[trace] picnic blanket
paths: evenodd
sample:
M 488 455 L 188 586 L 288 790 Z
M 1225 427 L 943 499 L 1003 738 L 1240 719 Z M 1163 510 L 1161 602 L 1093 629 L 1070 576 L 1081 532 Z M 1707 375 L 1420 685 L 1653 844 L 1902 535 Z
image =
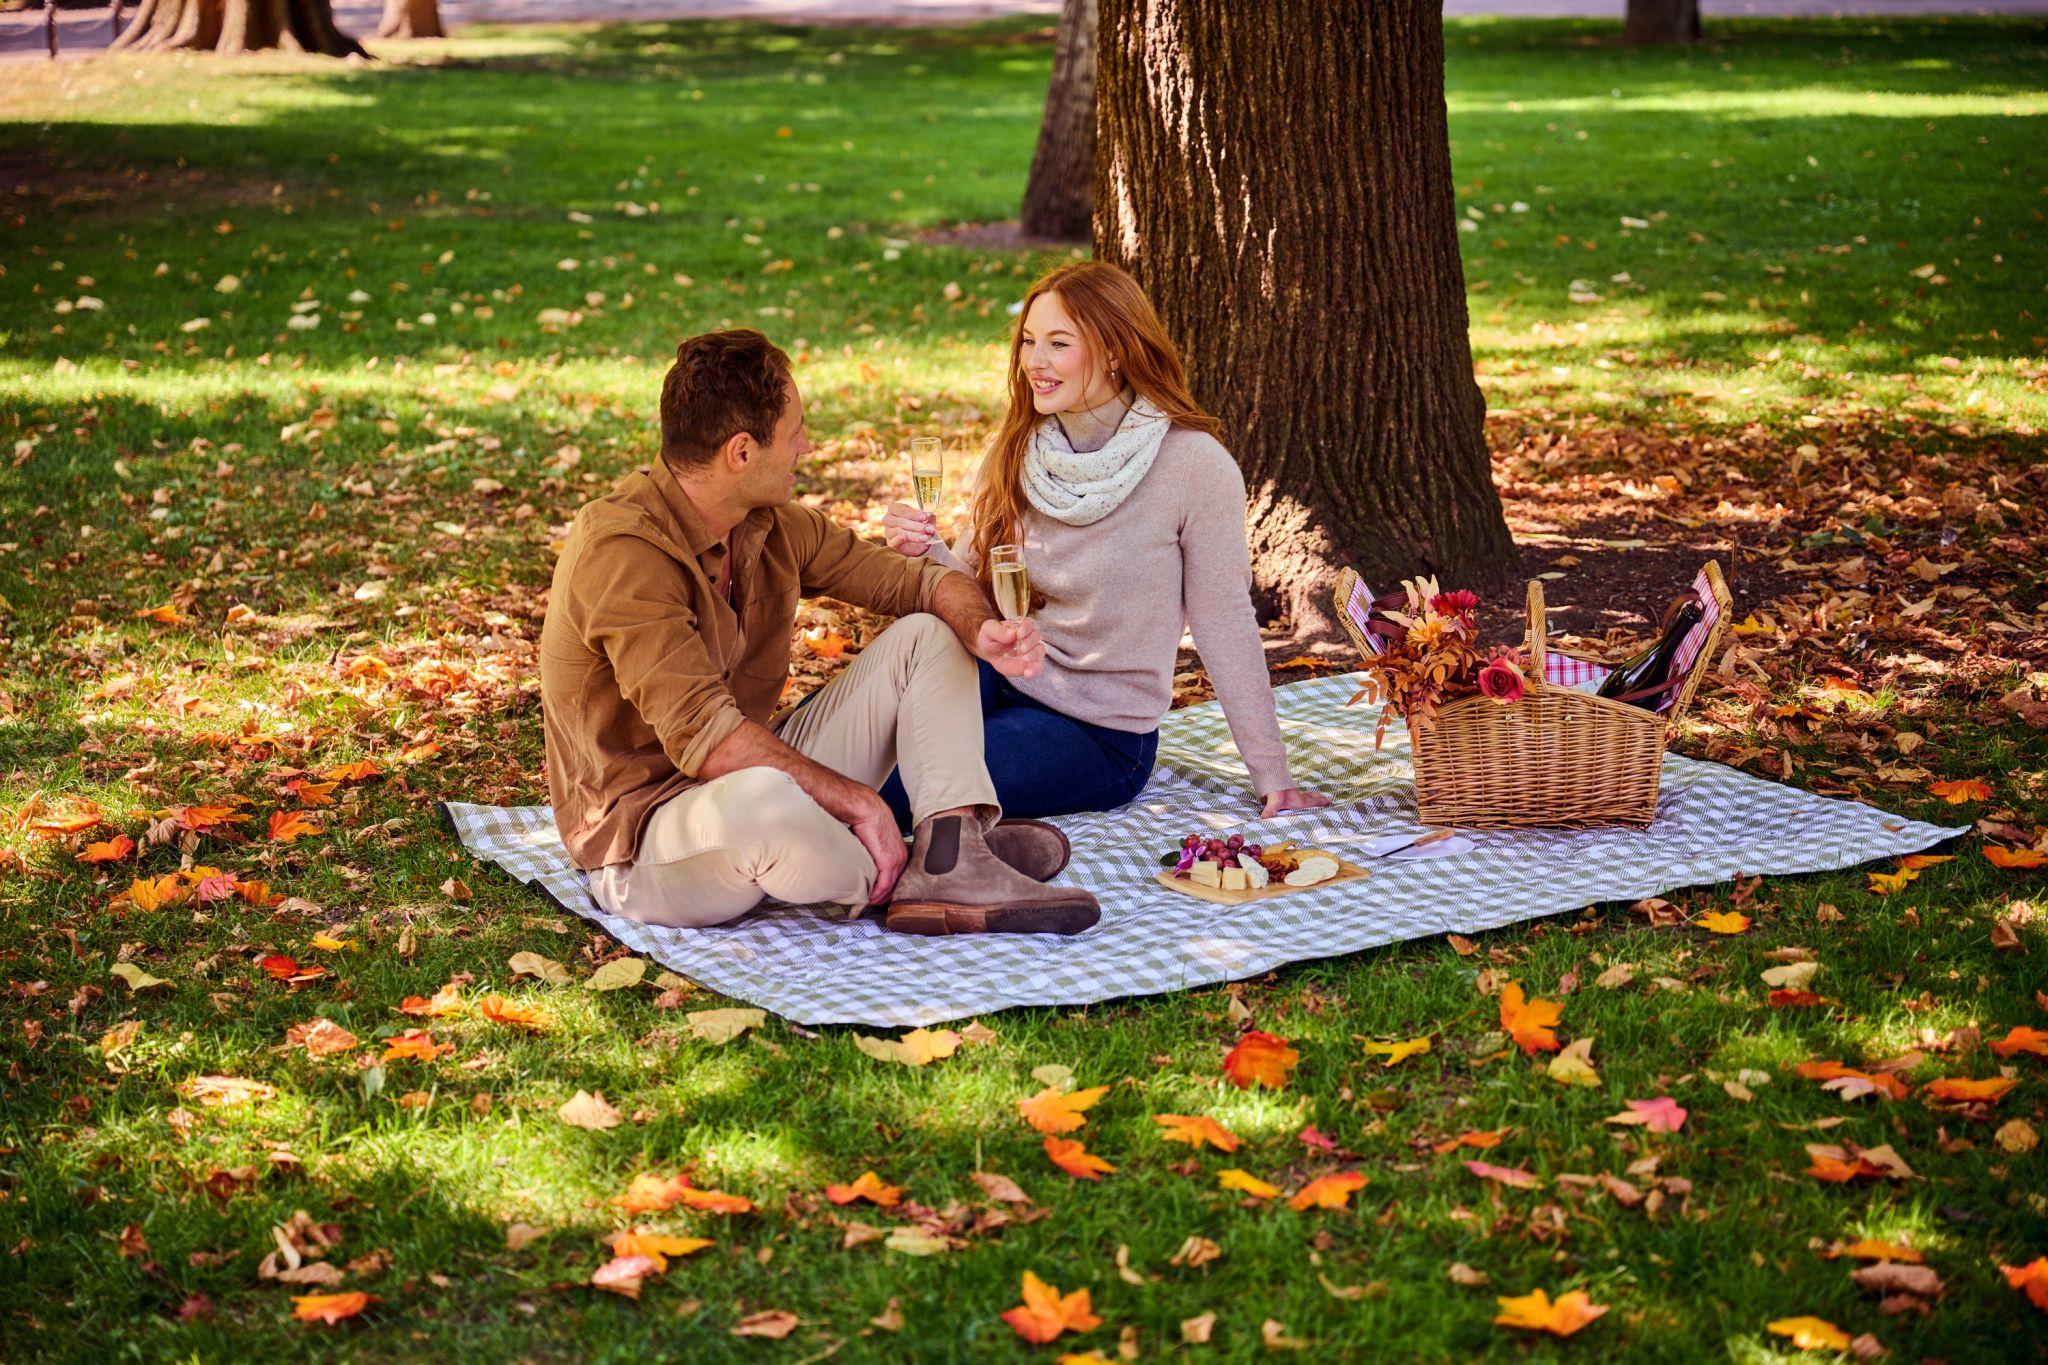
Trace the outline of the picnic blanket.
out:
M 1158 886 L 1159 857 L 1187 834 L 1238 831 L 1261 843 L 1287 839 L 1344 853 L 1398 831 L 1417 832 L 1407 732 L 1397 722 L 1374 752 L 1375 707 L 1344 708 L 1356 682 L 1339 675 L 1276 688 L 1280 720 L 1297 782 L 1331 796 L 1335 806 L 1260 822 L 1246 774 L 1216 703 L 1176 710 L 1162 723 L 1155 776 L 1138 800 L 1117 811 L 1060 818 L 1074 855 L 1059 881 L 1089 888 L 1102 902 L 1102 922 L 1076 937 L 993 935 L 932 938 L 887 933 L 873 915 L 849 923 L 835 907 L 766 904 L 726 925 L 700 929 L 655 928 L 608 915 L 595 904 L 562 846 L 548 808 L 445 804 L 445 813 L 466 847 L 656 962 L 711 989 L 807 1025 L 921 1026 L 1019 1005 L 1076 1005 L 1245 978 L 1285 964 L 1450 932 L 1469 934 L 1606 901 L 1630 901 L 1737 875 L 1813 873 L 1923 849 L 1965 830 L 1908 820 L 1858 802 L 1819 796 L 1712 763 L 1666 756 L 1657 818 L 1648 829 L 1473 831 L 1471 851 L 1427 860 L 1361 859 L 1371 877 L 1236 907 L 1217 906 Z

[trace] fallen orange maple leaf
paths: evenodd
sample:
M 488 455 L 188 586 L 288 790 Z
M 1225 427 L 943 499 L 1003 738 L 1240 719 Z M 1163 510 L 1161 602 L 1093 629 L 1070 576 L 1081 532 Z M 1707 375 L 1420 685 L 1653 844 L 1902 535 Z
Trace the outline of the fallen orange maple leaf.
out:
M 77 855 L 80 862 L 95 864 L 125 860 L 136 848 L 133 839 L 125 835 L 121 835 L 111 840 L 89 844 Z
M 192 833 L 208 833 L 220 828 L 246 822 L 250 817 L 229 805 L 189 805 L 172 809 L 168 814 L 181 827 Z
M 1072 1176 L 1093 1181 L 1098 1180 L 1101 1173 L 1112 1173 L 1117 1169 L 1105 1160 L 1086 1151 L 1084 1144 L 1079 1140 L 1048 1135 L 1044 1140 L 1044 1150 L 1053 1163 Z
M 1496 1130 L 1475 1130 L 1432 1144 L 1432 1152 L 1442 1154 L 1464 1147 L 1487 1149 L 1496 1147 L 1512 1129 L 1504 1128 Z
M 2029 848 L 2011 850 L 1998 845 L 1986 844 L 1983 848 L 1984 857 L 1996 866 L 2005 869 L 2030 869 L 2048 865 L 2048 854 Z
M 414 763 L 439 754 L 441 747 L 437 740 L 430 740 L 404 749 L 395 757 L 398 763 Z
M 1278 1187 L 1257 1178 L 1239 1168 L 1229 1168 L 1218 1173 L 1218 1183 L 1221 1188 L 1242 1192 L 1257 1199 L 1270 1199 L 1282 1193 Z
M 1875 1239 L 1863 1239 L 1834 1251 L 1821 1253 L 1828 1259 L 1847 1257 L 1863 1260 L 1892 1261 L 1914 1264 L 1924 1263 L 1924 1254 L 1917 1250 L 1898 1244 Z
M 1227 1153 L 1235 1151 L 1240 1146 L 1240 1140 L 1212 1118 L 1207 1116 L 1155 1115 L 1153 1121 L 1168 1130 L 1160 1134 L 1162 1140 L 1187 1143 L 1199 1151 L 1207 1143 Z
M 133 613 L 135 619 L 150 620 L 161 624 L 176 625 L 189 623 L 193 618 L 181 611 L 174 602 L 138 610 Z
M 1289 1207 L 1297 1211 L 1305 1211 L 1311 1208 L 1346 1209 L 1350 1195 L 1369 1183 L 1369 1178 L 1360 1171 L 1343 1171 L 1312 1180 L 1289 1200 Z
M 697 1211 L 733 1215 L 752 1213 L 756 1207 L 750 1199 L 717 1190 L 709 1190 L 696 1188 L 679 1175 L 676 1179 L 676 1202 Z
M 1092 1312 L 1090 1290 L 1083 1288 L 1064 1295 L 1027 1269 L 1022 1278 L 1022 1304 L 999 1315 L 1021 1337 L 1035 1344 L 1049 1343 L 1066 1331 L 1085 1332 L 1099 1326 L 1102 1320 Z
M 335 805 L 335 799 L 331 794 L 339 784 L 332 782 L 310 782 L 303 778 L 295 778 L 285 784 L 284 790 L 289 793 L 302 805 L 308 807 L 322 807 Z
M 287 812 L 274 810 L 269 818 L 269 840 L 290 844 L 300 837 L 321 834 L 322 828 L 312 821 L 304 811 Z
M 1847 1183 L 1860 1179 L 1882 1179 L 1887 1173 L 1883 1168 L 1864 1158 L 1845 1159 L 1822 1155 L 1814 1155 L 1806 1174 L 1830 1183 Z
M 1527 1000 L 1520 983 L 1510 981 L 1502 990 L 1499 1001 L 1499 1021 L 1501 1026 L 1526 1053 L 1560 1050 L 1554 1030 L 1561 1017 L 1562 1003 L 1539 999 Z
M 643 1256 L 653 1261 L 655 1274 L 666 1271 L 670 1257 L 679 1258 L 714 1245 L 714 1241 L 710 1239 L 660 1234 L 635 1230 L 618 1234 L 611 1242 L 615 1258 Z
M 1795 1070 L 1803 1078 L 1825 1081 L 1846 1077 L 1863 1081 L 1894 1099 L 1905 1099 L 1911 1089 L 1895 1075 L 1879 1072 L 1870 1072 L 1848 1067 L 1836 1060 L 1802 1062 Z
M 372 1303 L 381 1301 L 363 1291 L 326 1295 L 292 1296 L 294 1319 L 308 1322 L 319 1322 L 331 1325 L 360 1314 Z
M 1906 868 L 1893 873 L 1868 873 L 1870 892 L 1887 895 L 1901 890 L 1920 875 L 1917 870 Z
M 1539 1288 L 1524 1296 L 1496 1298 L 1503 1312 L 1492 1320 L 1497 1324 L 1518 1328 L 1548 1332 L 1561 1337 L 1572 1335 L 1608 1311 L 1608 1305 L 1595 1305 L 1584 1291 L 1568 1291 L 1552 1302 L 1546 1291 Z
M 2017 1085 L 2017 1081 L 2004 1078 L 1970 1079 L 1964 1078 L 1939 1078 L 1929 1083 L 1924 1089 L 1924 1095 L 1938 1099 L 1960 1102 L 1995 1102 Z
M 407 1031 L 387 1040 L 387 1049 L 381 1061 L 386 1062 L 403 1059 L 411 1059 L 430 1063 L 441 1056 L 454 1052 L 456 1046 L 453 1042 L 436 1044 L 429 1031 L 416 1029 Z
M 122 897 L 136 910 L 148 912 L 172 905 L 183 899 L 186 892 L 176 874 L 167 874 L 158 878 L 136 878 Z
M 825 1195 L 834 1205 L 846 1205 L 862 1198 L 879 1207 L 893 1207 L 901 1202 L 904 1188 L 884 1183 L 875 1171 L 871 1169 L 866 1171 L 850 1185 L 829 1184 L 825 1186 Z
M 2048 1312 L 2048 1257 L 2038 1257 L 2023 1267 L 1999 1266 L 2010 1287 L 2022 1290 L 2036 1307 Z
M 1993 794 L 1991 787 L 1979 778 L 1931 782 L 1927 789 L 1931 794 L 1942 797 L 1950 804 L 1961 804 L 1971 801 L 1989 801 Z
M 1084 1126 L 1086 1122 L 1083 1112 L 1099 1101 L 1108 1091 L 1109 1086 L 1099 1086 L 1073 1092 L 1065 1092 L 1055 1086 L 1050 1086 L 1018 1103 L 1018 1112 L 1035 1130 L 1047 1134 L 1065 1133 Z
M 2027 1026 L 2014 1026 L 2003 1040 L 1994 1041 L 1989 1044 L 1990 1050 L 2000 1056 L 2009 1056 L 2023 1052 L 2041 1056 L 2048 1056 L 2048 1032 Z
M 1794 1346 L 1800 1349 L 1843 1351 L 1848 1349 L 1851 1343 L 1847 1334 L 1830 1322 L 1810 1315 L 1773 1321 L 1767 1324 L 1767 1331 L 1790 1338 Z
M 414 995 L 406 997 L 397 1008 L 402 1013 L 415 1017 L 444 1017 L 458 1014 L 461 1008 L 460 997 L 461 987 L 452 982 L 443 986 L 430 999 Z M 502 997 L 493 997 L 502 1003 Z
M 1701 926 L 1716 934 L 1731 935 L 1743 933 L 1751 925 L 1751 919 L 1736 911 L 1716 911 L 1702 914 L 1697 921 Z
M 1277 1036 L 1260 1030 L 1251 1030 L 1243 1034 L 1223 1060 L 1223 1073 L 1240 1089 L 1249 1089 L 1256 1085 L 1277 1089 L 1285 1087 L 1300 1059 L 1298 1052 Z
M 552 1021 L 545 1013 L 535 1008 L 514 1002 L 501 995 L 491 995 L 479 1000 L 477 1008 L 482 1017 L 493 1022 L 508 1024 L 538 1032 L 545 1031 Z
M 1902 870 L 1919 871 L 1953 860 L 1955 855 L 1914 854 L 1901 857 L 1898 865 Z
M 339 765 L 324 770 L 320 775 L 327 780 L 339 783 L 363 781 L 381 775 L 382 769 L 373 761 L 365 759 Z

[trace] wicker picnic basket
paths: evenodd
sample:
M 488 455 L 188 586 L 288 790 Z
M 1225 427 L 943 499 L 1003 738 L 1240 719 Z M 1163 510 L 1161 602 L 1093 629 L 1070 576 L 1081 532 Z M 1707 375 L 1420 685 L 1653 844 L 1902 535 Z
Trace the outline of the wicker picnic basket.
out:
M 1679 655 L 1686 674 L 1667 710 L 1659 712 L 1560 686 L 1560 676 L 1595 681 L 1609 670 L 1547 651 L 1543 584 L 1531 579 L 1528 588 L 1528 675 L 1523 698 L 1507 705 L 1476 695 L 1446 703 L 1429 726 L 1411 728 L 1412 765 L 1419 820 L 1426 825 L 1477 828 L 1648 826 L 1656 813 L 1662 758 L 1732 615 L 1733 604 L 1717 562 L 1708 562 L 1693 584 L 1706 612 Z M 1359 611 L 1363 585 L 1348 568 L 1340 574 L 1336 597 L 1338 616 L 1362 654 L 1377 653 L 1367 642 L 1372 602 Z

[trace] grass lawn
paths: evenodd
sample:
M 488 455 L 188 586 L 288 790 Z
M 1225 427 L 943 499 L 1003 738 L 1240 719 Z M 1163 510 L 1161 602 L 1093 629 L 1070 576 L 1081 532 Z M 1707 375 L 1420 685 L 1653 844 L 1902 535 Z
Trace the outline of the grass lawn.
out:
M 689 1014 L 733 1003 L 683 989 L 579 987 L 619 947 L 470 860 L 436 822 L 432 799 L 543 800 L 534 652 L 554 543 L 578 505 L 651 455 L 658 376 L 678 338 L 714 325 L 759 324 L 796 353 L 820 450 L 802 493 L 862 526 L 908 482 L 887 455 L 914 431 L 972 446 L 992 425 L 1006 306 L 1053 255 L 932 245 L 926 231 L 1014 214 L 1051 54 L 1042 25 L 869 31 L 686 25 L 481 31 L 368 65 L 158 58 L 8 67 L 0 108 L 0 688 L 0 1359 L 1051 1360 L 1064 1350 L 1221 1360 L 1306 1359 L 1792 1359 L 1768 1322 L 1811 1314 L 1914 1360 L 2048 1359 L 2043 1317 L 1998 1271 L 2048 1255 L 2047 1058 L 1982 1045 L 2048 1021 L 2043 871 L 1993 866 L 1977 834 L 1891 892 L 1861 870 L 1674 893 L 1685 918 L 1737 907 L 1755 923 L 1734 937 L 1611 904 L 1462 944 L 1438 939 L 1298 967 L 1230 989 L 989 1017 L 956 1055 L 915 1070 L 863 1055 L 856 1030 L 767 1024 L 723 1045 L 693 1036 Z M 2023 846 L 2048 847 L 2048 649 L 2040 552 L 2048 422 L 2048 49 L 2040 26 L 1997 22 L 1711 24 L 1695 52 L 1622 50 L 1597 25 L 1452 25 L 1448 93 L 1478 363 L 1508 514 L 1562 601 L 1617 555 L 1725 545 L 1748 621 L 1683 742 L 1689 750 Z M 1107 1092 L 1075 1135 L 1118 1168 L 1095 1183 L 1059 1172 L 1016 1110 L 1051 1065 Z M 1497 994 L 1510 980 L 1563 1005 L 1562 1038 L 1595 1038 L 1601 1088 L 1562 1086 L 1501 1035 Z M 265 1257 L 310 1243 L 372 1307 L 329 1329 L 297 1323 Z M 1866 1238 L 1912 1245 L 1946 1289 L 1893 1315 L 1825 1248 Z M 1002 1321 L 1026 1271 L 1091 1297 L 1102 1326 L 1034 1348 Z M 627 1298 L 587 1287 L 626 1226 L 714 1239 Z M 1581 1289 L 1611 1310 L 1569 1342 L 1493 1326 L 1496 1296 Z M 1245 1012 L 1302 1057 L 1284 1088 L 1238 1090 L 1220 1070 Z M 745 1215 L 616 1208 L 634 1176 L 683 1174 L 759 1206 Z M 1235 1167 L 1291 1192 L 1340 1168 L 1371 1178 L 1343 1209 L 1300 1211 L 1218 1187 Z M 1916 1177 L 1833 1184 L 1808 1175 L 1807 1143 L 1894 1148 Z M 814 685 L 871 623 L 814 611 L 794 652 L 799 685 Z M 1902 1078 L 1908 1098 L 1845 1098 L 1792 1068 L 1828 1058 Z M 1815 956 L 1817 1007 L 1770 1008 L 1761 976 L 1796 948 Z M 1245 1142 L 1229 1155 L 1162 1142 L 1154 1114 L 1211 1115 Z M 833 1206 L 822 1190 L 872 1169 L 908 1193 L 896 1209 Z M 1676 1133 L 1604 1124 L 1628 1100 L 1670 1095 L 1691 1114 Z M 1930 1100 L 1929 1081 L 2009 1073 L 2018 1084 L 1995 1101 Z M 589 1131 L 556 1116 L 577 1090 L 601 1092 L 625 1121 Z M 256 1102 L 219 1105 L 188 1083 L 212 1075 L 262 1082 Z M 393 1036 L 423 1026 L 452 1054 L 381 1061 Z M 1624 648 L 1637 620 L 1586 618 L 1586 647 Z M 397 1007 L 455 982 L 459 1012 L 416 1019 Z M 1434 1047 L 1389 1067 L 1362 1044 L 1425 1036 Z M 779 1342 L 732 1330 L 770 1311 L 801 1319 Z M 533 1029 L 485 1017 L 492 993 L 539 1014 Z M 513 975 L 520 952 L 562 963 L 568 982 Z M 1534 1173 L 1535 1189 L 1478 1178 L 1464 1159 Z M 305 809 L 317 832 L 271 839 L 272 813 Z M 1011 1176 L 1033 1203 L 994 1199 L 973 1172 Z M 1498 1147 L 1437 1153 L 1444 1140 L 1504 1128 Z M 119 834 L 142 846 L 102 865 L 79 855 Z M 1214 1313 L 1208 1344 L 1183 1346 L 1184 1321 Z

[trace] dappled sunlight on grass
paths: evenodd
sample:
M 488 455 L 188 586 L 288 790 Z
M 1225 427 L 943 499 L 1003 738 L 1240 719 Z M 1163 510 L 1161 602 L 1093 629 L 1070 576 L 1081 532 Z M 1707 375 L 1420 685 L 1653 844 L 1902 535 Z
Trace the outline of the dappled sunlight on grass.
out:
M 661 986 L 584 990 L 618 944 L 459 849 L 432 802 L 544 800 L 534 657 L 552 551 L 578 506 L 654 454 L 660 374 L 679 338 L 713 326 L 759 325 L 793 352 L 817 449 L 799 493 L 855 528 L 904 491 L 903 439 L 941 435 L 955 507 L 1001 408 L 1006 307 L 1057 253 L 945 245 L 919 231 L 1013 215 L 1052 52 L 1038 18 L 959 31 L 798 29 L 731 23 L 471 31 L 360 69 L 290 58 L 22 64 L 0 99 L 21 166 L 0 189 L 0 468 L 0 947 L 10 968 L 0 1040 L 0 1242 L 27 1294 L 0 1308 L 0 1355 L 69 1356 L 763 1360 L 735 1325 L 766 1309 L 797 1314 L 787 1358 L 1041 1360 L 999 1321 L 1026 1270 L 1091 1293 L 1107 1325 L 1076 1348 L 1168 1356 L 1189 1317 L 1216 1311 L 1215 1360 L 1263 1360 L 1269 1319 L 1310 1358 L 1784 1358 L 1763 1323 L 1809 1312 L 1878 1336 L 1898 1360 L 1991 1358 L 2017 1307 L 1992 1262 L 2048 1243 L 2035 1163 L 1994 1135 L 2041 1112 L 2039 1060 L 1971 1046 L 2037 1015 L 2040 873 L 1991 867 L 1974 836 L 1889 896 L 1860 868 L 1667 891 L 1682 926 L 1626 906 L 1290 967 L 1221 989 L 996 1015 L 953 1056 L 916 1069 L 862 1055 L 850 1030 L 767 1023 L 722 1046 L 693 1037 L 687 1015 L 728 1002 Z M 1595 556 L 1714 555 L 1737 574 L 1745 628 L 1684 730 L 1686 751 L 2023 844 L 2047 817 L 2041 732 L 1999 701 L 2041 671 L 2028 547 L 2048 404 L 2027 264 L 2039 256 L 2033 148 L 2047 108 L 2032 29 L 2004 24 L 1749 24 L 1710 17 L 1710 43 L 1687 52 L 1620 49 L 1608 25 L 1453 25 L 1448 99 L 1474 343 L 1504 497 L 1532 556 L 1554 555 L 1561 612 Z M 303 1330 L 257 1268 L 296 1209 L 339 1227 L 341 1281 L 383 1301 L 331 1334 Z M 1815 1247 L 1869 1236 L 1923 1248 L 1951 1290 L 1927 1317 L 1886 1315 Z M 1094 1183 L 1060 1172 L 1017 1109 L 1049 1064 L 1108 1091 L 1073 1135 L 1118 1168 Z M 1600 1087 L 1563 1086 L 1498 1031 L 1505 980 L 1562 1004 L 1561 1040 L 1591 1039 Z M 717 1239 L 627 1300 L 582 1288 L 627 1224 Z M 1614 1310 L 1566 1345 L 1494 1328 L 1495 1295 L 1583 1288 Z M 275 898 L 120 908 L 129 884 L 208 866 L 267 881 Z M 1303 1054 L 1286 1089 L 1238 1091 L 1218 1071 L 1245 1014 Z M 610 1202 L 642 1173 L 751 1198 L 755 1214 L 627 1213 Z M 1807 1145 L 1893 1146 L 1918 1178 L 1831 1186 L 1808 1175 Z M 1848 1099 L 1795 1072 L 1813 1059 L 1866 1068 L 1917 1053 L 1906 1100 Z M 1925 1082 L 2006 1069 L 2021 1085 L 1994 1104 L 1930 1107 Z M 1641 628 L 1627 589 L 1594 608 L 1587 646 L 1620 658 Z M 1244 1141 L 1232 1154 L 1165 1141 L 1155 1114 L 1210 1115 Z M 1819 1006 L 1771 1008 L 1760 974 L 1810 952 Z M 238 832 L 181 830 L 158 813 L 238 795 L 252 804 Z M 174 1088 L 204 1074 L 264 1082 L 276 1098 L 217 1109 Z M 831 1206 L 821 1188 L 874 1168 L 910 1207 Z M 1369 1177 L 1343 1209 L 1290 1210 L 1284 1197 L 1335 1170 Z M 419 1025 L 454 1054 L 375 1067 L 391 1036 Z M 1675 1134 L 1606 1121 L 1655 1096 L 1689 1110 Z M 38 840 L 21 826 L 91 800 L 107 824 Z M 577 1090 L 602 1094 L 622 1121 L 587 1131 L 558 1116 Z M 318 1059 L 287 1037 L 324 1017 L 357 1041 Z M 1190 951 L 1230 966 L 1247 944 L 1223 917 Z M 1928 782 L 1981 773 L 1992 800 L 1942 805 Z M 542 1016 L 533 1033 L 473 1013 L 494 993 Z M 1357 1042 L 1426 1036 L 1434 1046 L 1389 1068 Z M 456 984 L 460 1014 L 412 1019 L 397 1006 Z M 378 765 L 309 803 L 306 782 L 358 759 Z M 1735 907 L 1754 920 L 1741 936 L 1708 935 L 1697 917 Z M 948 1249 L 913 1256 L 885 1234 L 934 1226 Z M 299 806 L 319 832 L 275 843 L 266 822 Z M 1262 1202 L 1218 1185 L 1233 1166 L 1282 1189 Z M 518 952 L 560 963 L 566 982 L 510 976 Z M 327 969 L 291 987 L 262 965 L 275 954 Z M 101 866 L 78 854 L 118 832 L 142 846 Z M 972 1173 L 1014 1179 L 1030 1203 L 993 1196 Z M 860 639 L 872 621 L 848 608 L 829 628 Z M 831 664 L 795 645 L 804 687 Z M 116 962 L 164 980 L 131 993 Z M 1194 1237 L 1222 1255 L 1173 1265 Z M 1435 1147 L 1506 1129 L 1497 1147 Z

